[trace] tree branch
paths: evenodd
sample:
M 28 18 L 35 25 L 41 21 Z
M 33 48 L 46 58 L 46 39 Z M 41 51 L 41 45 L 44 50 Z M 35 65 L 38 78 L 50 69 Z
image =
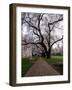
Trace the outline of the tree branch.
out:
M 35 26 L 31 24 L 27 21 L 25 20 L 26 23 L 31 27 L 37 30 L 41 30 L 39 29 Z
M 59 39 L 55 41 L 51 44 L 51 47 L 56 43 L 59 41 L 61 41 L 63 39 L 63 35 L 62 38 Z
M 27 43 L 22 43 L 22 45 L 34 44 L 40 44 L 40 42 L 25 42 Z
M 45 13 L 43 13 L 40 18 L 41 21 Z
M 63 20 L 63 18 L 62 18 L 60 19 L 59 19 L 51 23 L 48 24 L 51 25 L 52 25 L 58 22 Z
M 34 31 L 33 29 L 33 33 L 39 37 L 41 37 L 37 34 L 39 33 L 34 32 Z
M 42 14 L 39 14 L 38 19 L 38 27 L 39 31 L 38 29 L 41 39 L 42 44 L 44 40 L 44 38 L 41 32 L 40 27 L 41 15 Z
M 50 32 L 53 31 L 54 26 L 55 28 L 55 23 L 54 23 L 50 31 Z
M 39 14 L 38 17 L 38 27 L 40 30 L 40 22 L 41 18 L 40 20 L 41 14 Z
M 30 24 L 29 22 L 25 20 L 26 23 L 31 27 L 32 27 L 38 31 L 41 37 L 42 41 L 44 40 L 44 39 L 41 33 L 40 28 L 35 27 L 35 26 Z M 40 25 L 40 22 L 38 22 L 39 24 L 37 25 Z M 38 36 L 35 32 L 34 34 Z
M 38 35 L 39 41 L 40 39 L 40 35 L 36 32 L 33 30 L 33 32 L 37 37 Z
M 36 45 L 37 49 L 40 49 L 38 50 L 44 52 L 44 50 L 40 45 L 39 47 L 37 43 Z

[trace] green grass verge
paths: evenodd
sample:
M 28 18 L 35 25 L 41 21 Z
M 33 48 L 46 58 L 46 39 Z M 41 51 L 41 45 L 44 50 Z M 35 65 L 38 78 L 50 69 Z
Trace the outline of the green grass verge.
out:
M 21 67 L 22 72 L 22 76 L 23 78 L 26 73 L 32 66 L 38 58 L 39 57 L 32 57 L 31 59 L 29 58 L 22 58 Z
M 46 61 L 50 64 L 56 64 L 64 62 L 63 61 L 63 56 L 51 56 L 51 58 L 49 59 L 45 58 Z
M 32 64 L 28 58 L 23 58 L 22 61 L 22 77 L 23 77 L 32 65 Z

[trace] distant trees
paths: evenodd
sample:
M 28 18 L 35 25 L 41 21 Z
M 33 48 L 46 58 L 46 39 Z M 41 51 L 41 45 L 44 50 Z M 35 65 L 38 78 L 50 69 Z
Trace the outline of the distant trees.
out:
M 24 24 L 27 28 L 27 30 L 29 37 L 29 38 L 23 38 L 22 43 L 22 45 L 27 45 L 31 44 L 32 45 L 36 47 L 34 48 L 37 48 L 39 53 L 41 53 L 41 55 L 45 57 L 50 58 L 51 54 L 51 50 L 54 45 L 55 44 L 62 40 L 63 40 L 63 15 L 61 14 L 55 14 L 41 13 L 22 13 L 21 15 L 21 19 L 22 23 L 21 21 L 22 27 Z M 31 36 L 33 38 L 30 38 Z

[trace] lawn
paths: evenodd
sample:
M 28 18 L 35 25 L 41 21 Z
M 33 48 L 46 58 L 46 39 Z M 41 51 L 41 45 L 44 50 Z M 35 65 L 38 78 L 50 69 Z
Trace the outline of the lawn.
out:
M 49 59 L 45 58 L 46 62 L 51 65 L 54 69 L 62 75 L 63 75 L 63 56 L 57 56 L 59 55 L 55 56 L 51 56 L 51 58 Z
M 49 59 L 45 58 L 46 61 L 50 64 L 56 64 L 64 62 L 63 61 L 63 56 L 51 56 L 51 58 Z
M 32 59 L 28 58 L 22 58 L 21 66 L 22 74 L 22 78 L 30 68 L 31 66 L 32 68 L 32 66 L 38 58 L 39 57 L 32 57 Z

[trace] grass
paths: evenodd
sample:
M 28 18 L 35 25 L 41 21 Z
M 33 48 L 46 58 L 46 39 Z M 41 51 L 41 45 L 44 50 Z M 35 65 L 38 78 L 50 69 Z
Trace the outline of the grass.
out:
M 56 64 L 62 62 L 63 62 L 63 56 L 51 56 L 51 58 L 49 59 L 45 58 L 46 61 L 50 64 Z
M 45 59 L 49 65 L 50 63 L 54 69 L 62 75 L 63 75 L 63 56 L 56 55 L 58 56 L 51 56 L 51 58 L 49 59 Z
M 28 58 L 22 58 L 22 77 L 23 77 L 32 65 L 32 64 Z
M 22 78 L 32 66 L 38 58 L 39 57 L 32 57 L 31 59 L 29 58 L 22 58 L 21 67 L 22 65 L 21 69 L 22 67 L 21 71 L 22 69 Z

